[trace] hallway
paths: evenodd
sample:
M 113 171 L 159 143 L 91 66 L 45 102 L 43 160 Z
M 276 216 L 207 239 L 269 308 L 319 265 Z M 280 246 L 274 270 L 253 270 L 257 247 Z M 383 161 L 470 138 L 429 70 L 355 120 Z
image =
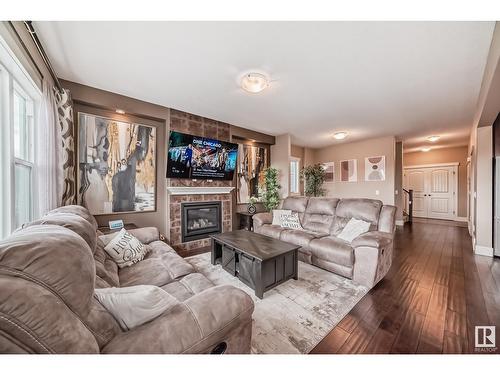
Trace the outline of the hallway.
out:
M 415 219 L 413 224 L 397 228 L 395 256 L 390 273 L 358 303 L 353 309 L 310 353 L 475 353 L 474 342 L 474 326 L 496 325 L 498 338 L 500 323 L 500 259 L 473 255 L 471 240 L 465 223 L 427 219 Z

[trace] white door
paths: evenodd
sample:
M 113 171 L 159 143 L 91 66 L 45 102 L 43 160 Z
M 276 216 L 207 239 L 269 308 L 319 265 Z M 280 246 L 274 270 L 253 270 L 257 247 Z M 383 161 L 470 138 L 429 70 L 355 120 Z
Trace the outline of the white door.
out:
M 404 179 L 405 189 L 414 191 L 413 206 L 413 215 L 416 217 L 446 219 L 456 219 L 456 213 L 457 175 L 457 166 L 436 166 L 432 167 L 405 168 Z

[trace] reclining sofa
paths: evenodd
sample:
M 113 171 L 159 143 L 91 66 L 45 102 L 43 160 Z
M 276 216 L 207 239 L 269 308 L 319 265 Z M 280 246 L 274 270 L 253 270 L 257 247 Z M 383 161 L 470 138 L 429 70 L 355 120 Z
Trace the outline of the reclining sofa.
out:
M 78 206 L 66 206 L 52 211 L 41 219 L 28 224 L 0 242 L 0 353 L 226 353 L 250 353 L 254 303 L 246 293 L 232 286 L 215 286 L 165 243 L 160 240 L 157 228 L 143 228 L 129 231 L 142 242 L 150 246 L 151 250 L 143 260 L 129 267 L 120 269 L 104 250 L 102 241 L 98 238 L 97 223 L 85 208 Z M 124 332 L 117 321 L 98 301 L 94 295 L 94 288 L 125 287 L 135 285 L 155 285 L 162 288 L 175 300 L 170 308 L 155 319 Z
M 282 204 L 282 208 L 297 213 L 303 229 L 286 229 L 276 225 L 272 225 L 272 213 L 260 213 L 253 216 L 254 231 L 258 233 L 301 246 L 299 250 L 299 260 L 351 279 L 365 286 L 372 287 L 386 275 L 392 263 L 396 207 L 388 205 L 383 205 L 381 201 L 370 199 L 344 199 L 316 197 L 287 197 Z M 350 243 L 337 237 L 351 218 L 367 221 L 371 223 L 370 231 L 359 236 Z

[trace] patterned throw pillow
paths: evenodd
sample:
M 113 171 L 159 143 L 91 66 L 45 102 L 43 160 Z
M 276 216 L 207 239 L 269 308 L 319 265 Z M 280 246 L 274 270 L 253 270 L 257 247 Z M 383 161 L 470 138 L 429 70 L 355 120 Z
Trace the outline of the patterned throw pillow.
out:
M 150 248 L 140 242 L 139 240 L 124 229 L 120 229 L 122 230 L 106 245 L 104 249 L 117 264 L 119 268 L 122 268 L 130 266 L 142 260 Z
M 281 216 L 281 227 L 283 228 L 301 230 L 303 229 L 301 225 L 298 213 L 294 213 L 292 214 L 285 214 Z
M 290 210 L 272 210 L 272 211 L 273 216 L 272 225 L 277 225 L 281 226 L 281 219 L 282 215 L 289 215 L 293 212 Z

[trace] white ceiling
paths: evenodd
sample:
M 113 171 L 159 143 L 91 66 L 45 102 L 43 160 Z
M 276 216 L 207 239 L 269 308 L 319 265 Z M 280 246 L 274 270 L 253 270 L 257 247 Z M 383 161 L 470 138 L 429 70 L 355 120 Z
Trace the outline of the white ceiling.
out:
M 348 130 L 349 136 L 344 142 L 389 135 L 394 135 L 405 142 L 405 150 L 409 151 L 426 143 L 426 137 L 433 134 L 443 135 L 436 147 L 466 144 L 471 126 L 495 22 L 36 22 L 35 26 L 58 75 L 65 79 L 274 135 L 290 133 L 294 144 L 316 147 L 337 143 L 332 136 L 335 131 Z M 269 74 L 273 81 L 269 89 L 258 95 L 245 93 L 238 85 L 241 75 L 249 70 Z

